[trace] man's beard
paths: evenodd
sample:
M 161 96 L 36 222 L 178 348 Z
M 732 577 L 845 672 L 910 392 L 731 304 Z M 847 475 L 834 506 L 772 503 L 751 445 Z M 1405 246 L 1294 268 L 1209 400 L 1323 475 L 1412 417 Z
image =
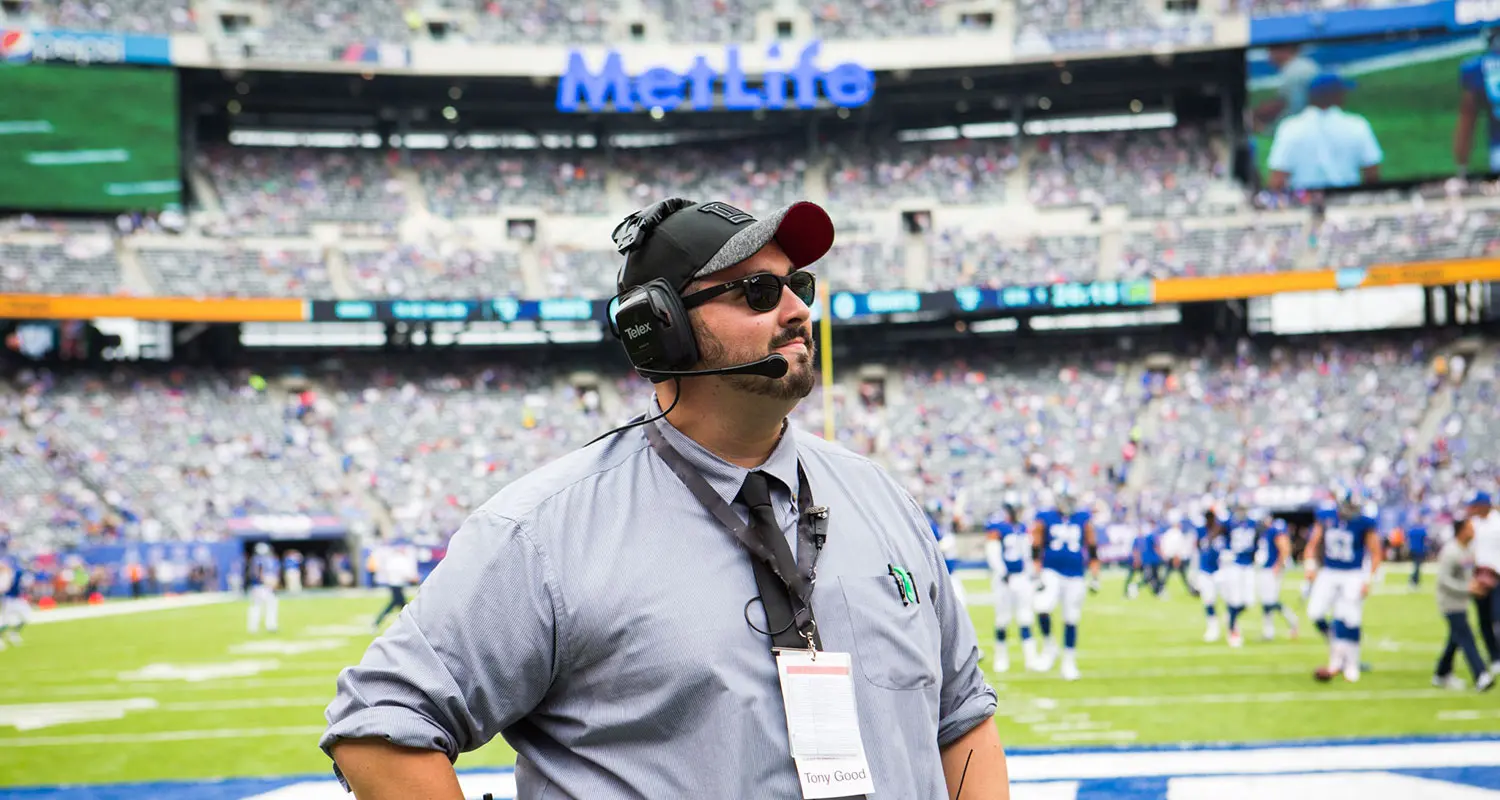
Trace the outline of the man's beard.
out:
M 711 332 L 695 325 L 699 344 L 701 365 L 697 368 L 707 369 L 727 367 L 756 361 L 769 355 L 778 347 L 783 346 L 800 337 L 806 346 L 805 352 L 789 356 L 782 354 L 789 362 L 787 374 L 779 379 L 753 375 L 736 375 L 722 376 L 726 384 L 739 391 L 780 400 L 801 400 L 810 394 L 816 382 L 816 374 L 813 367 L 816 346 L 809 329 L 786 329 L 776 336 L 766 353 L 731 356 L 726 345 Z

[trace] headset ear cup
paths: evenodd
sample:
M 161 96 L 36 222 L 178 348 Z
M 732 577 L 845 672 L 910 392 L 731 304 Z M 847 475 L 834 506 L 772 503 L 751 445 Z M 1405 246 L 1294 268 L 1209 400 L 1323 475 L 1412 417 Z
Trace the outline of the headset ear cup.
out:
M 698 362 L 698 349 L 687 310 L 683 306 L 680 297 L 664 279 L 656 279 L 646 285 L 651 293 L 651 304 L 662 324 L 661 351 L 669 369 L 686 369 Z

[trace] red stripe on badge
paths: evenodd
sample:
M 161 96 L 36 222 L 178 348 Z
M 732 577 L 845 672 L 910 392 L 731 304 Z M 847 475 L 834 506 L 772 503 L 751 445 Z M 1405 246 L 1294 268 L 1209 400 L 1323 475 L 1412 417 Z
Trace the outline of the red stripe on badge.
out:
M 849 668 L 844 666 L 791 665 L 786 668 L 787 674 L 824 675 L 844 675 L 849 673 Z

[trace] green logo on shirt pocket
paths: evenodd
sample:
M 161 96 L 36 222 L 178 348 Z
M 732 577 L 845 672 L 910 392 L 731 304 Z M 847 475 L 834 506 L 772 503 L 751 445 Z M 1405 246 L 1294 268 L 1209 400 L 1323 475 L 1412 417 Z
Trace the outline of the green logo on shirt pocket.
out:
M 910 573 L 902 567 L 888 564 L 888 572 L 895 582 L 898 595 L 904 606 L 920 602 L 919 595 L 913 579 Z

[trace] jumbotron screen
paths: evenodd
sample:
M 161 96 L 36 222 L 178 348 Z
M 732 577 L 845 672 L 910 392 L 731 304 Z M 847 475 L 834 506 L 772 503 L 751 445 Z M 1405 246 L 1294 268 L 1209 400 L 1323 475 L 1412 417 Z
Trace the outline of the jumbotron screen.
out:
M 181 188 L 178 123 L 178 80 L 173 70 L 107 66 L 82 67 L 68 65 L 0 64 L 0 204 L 0 208 L 30 211 L 92 211 L 155 210 L 180 202 Z
M 1256 48 L 1248 52 L 1249 109 L 1247 115 L 1263 186 L 1291 189 L 1325 189 L 1414 180 L 1439 180 L 1461 173 L 1484 175 L 1500 172 L 1500 52 L 1500 36 L 1473 32 L 1440 34 L 1411 38 L 1314 43 Z

